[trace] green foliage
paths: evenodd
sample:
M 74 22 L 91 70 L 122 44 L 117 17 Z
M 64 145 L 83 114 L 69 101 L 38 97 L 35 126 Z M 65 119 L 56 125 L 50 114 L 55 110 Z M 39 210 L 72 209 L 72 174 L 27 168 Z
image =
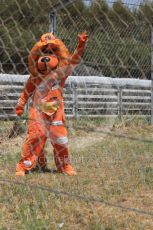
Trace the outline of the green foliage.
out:
M 141 20 L 143 20 L 144 17 L 145 22 L 149 23 L 147 24 L 153 23 L 153 4 L 152 2 L 147 0 L 146 2 L 145 0 L 145 3 L 141 5 L 140 6 L 137 13 L 137 17 Z
M 103 24 L 107 22 L 108 15 L 109 9 L 109 7 L 106 1 L 101 1 L 99 0 L 95 2 L 93 1 L 91 5 L 91 9 L 92 15 L 100 20 Z
M 70 50 L 70 52 L 73 52 L 77 42 L 77 34 L 85 30 L 89 33 L 89 39 L 84 56 L 84 60 L 87 66 L 91 66 L 103 74 L 107 76 L 127 77 L 150 78 L 150 60 L 151 56 L 150 41 L 151 34 L 149 25 L 153 22 L 153 18 L 152 14 L 153 10 L 153 4 L 147 1 L 146 1 L 137 8 L 133 9 L 128 8 L 121 0 L 116 1 L 112 5 L 108 5 L 107 1 L 103 1 L 99 0 L 93 1 L 91 5 L 87 7 L 82 0 L 77 0 L 72 4 L 68 5 L 58 12 L 57 17 L 57 36 L 63 40 Z M 48 32 L 49 24 L 48 16 L 51 8 L 61 2 L 60 0 L 39 0 L 33 1 L 29 0 L 25 1 L 19 0 L 2 0 L 1 15 L 1 19 L 2 25 L 0 29 L 1 38 L 0 43 L 0 49 L 2 66 L 4 72 L 27 73 L 27 58 L 29 51 L 33 45 L 40 37 L 43 33 Z
M 114 2 L 112 9 L 109 12 L 109 16 L 111 20 L 112 18 L 112 22 L 118 27 L 123 27 L 127 28 L 129 23 L 133 22 L 133 17 L 132 13 L 128 7 L 124 5 L 123 5 L 121 0 L 116 1 L 118 2 Z

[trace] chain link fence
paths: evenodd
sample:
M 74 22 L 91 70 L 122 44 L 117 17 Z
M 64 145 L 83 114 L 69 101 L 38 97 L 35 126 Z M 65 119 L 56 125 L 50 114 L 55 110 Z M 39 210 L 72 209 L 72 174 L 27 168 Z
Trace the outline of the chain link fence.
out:
M 145 229 L 152 230 L 153 226 L 152 218 L 153 214 L 153 204 L 152 190 L 153 186 L 152 137 L 152 128 L 150 124 L 152 88 L 151 82 L 152 70 L 151 66 L 152 46 L 151 42 L 153 5 L 151 1 L 130 0 L 126 1 L 80 0 L 32 0 L 0 0 L 1 24 L 0 51 L 1 55 L 0 72 L 0 142 L 1 146 L 0 157 L 0 182 L 1 186 L 0 193 L 0 207 L 2 211 L 0 215 L 0 229 L 80 229 L 102 230 Z M 86 30 L 88 34 L 88 42 L 81 63 L 74 71 L 72 77 L 68 78 L 64 92 L 65 110 L 68 117 L 66 125 L 69 132 L 69 146 L 72 158 L 71 162 L 79 170 L 76 178 L 57 174 L 54 169 L 55 165 L 50 144 L 47 142 L 44 151 L 48 161 L 48 167 L 46 171 L 32 171 L 23 178 L 18 179 L 14 176 L 15 172 L 15 166 L 21 156 L 21 148 L 27 128 L 28 110 L 28 105 L 24 115 L 20 120 L 16 117 L 14 109 L 29 73 L 27 65 L 27 57 L 32 47 L 42 34 L 51 30 L 65 43 L 72 54 L 75 49 L 78 34 Z
M 83 65 L 78 68 L 75 73 L 77 75 L 91 75 L 121 78 L 125 77 L 129 78 L 150 79 L 151 75 L 151 24 L 143 14 L 142 10 L 137 8 L 131 9 L 129 8 L 121 2 L 114 2 L 112 9 L 108 2 L 102 1 L 93 1 L 90 8 L 85 8 L 80 10 L 76 8 L 74 3 L 74 10 L 73 14 L 67 15 L 67 8 L 59 11 L 55 14 L 56 19 L 55 30 L 57 35 L 62 38 L 72 52 L 73 52 L 77 38 L 77 34 L 85 30 L 89 33 L 89 39 L 83 59 Z
M 143 6 L 141 2 L 132 5 L 129 3 L 126 5 L 120 2 L 91 1 L 84 1 L 86 4 L 81 1 L 74 1 L 74 3 L 66 6 L 60 0 L 58 4 L 62 7 L 57 11 L 54 2 L 45 0 L 42 4 L 37 0 L 33 7 L 32 3 L 27 2 L 23 3 L 19 1 L 6 1 L 4 2 L 1 0 L 1 26 L 1 37 L 0 41 L 1 55 L 1 73 L 28 74 L 27 65 L 27 57 L 32 46 L 40 37 L 45 32 L 49 31 L 49 13 L 55 12 L 56 24 L 53 26 L 57 36 L 63 40 L 72 53 L 74 50 L 76 45 L 78 33 L 87 30 L 89 36 L 89 40 L 85 52 L 83 59 L 83 62 L 74 73 L 76 75 L 80 75 L 91 76 L 91 75 L 111 77 L 120 77 L 146 79 L 150 79 L 151 75 L 151 22 L 150 15 L 152 11 L 151 4 L 147 3 Z M 148 9 L 148 14 L 145 14 L 145 9 Z
M 46 0 L 42 3 L 37 0 L 35 4 L 27 2 L 23 3 L 15 0 L 11 2 L 9 1 L 1 2 L 2 7 L 1 16 L 1 31 L 2 35 L 0 40 L 1 62 L 1 74 L 28 74 L 27 61 L 27 57 L 32 46 L 40 37 L 41 35 L 49 30 L 53 30 L 60 39 L 62 39 L 72 53 L 76 47 L 78 34 L 85 30 L 88 32 L 89 38 L 81 64 L 74 70 L 73 75 L 82 76 L 97 76 L 110 77 L 117 80 L 119 78 L 137 79 L 151 79 L 151 35 L 152 3 L 132 2 L 90 1 L 48 1 Z M 124 115 L 133 114 L 151 115 L 151 82 L 149 88 L 139 89 L 139 86 L 134 83 L 132 89 L 125 93 L 125 97 L 130 97 L 122 100 L 125 104 L 125 109 L 120 109 L 122 107 L 115 98 L 117 93 L 113 93 L 114 101 L 110 98 L 100 110 L 94 110 L 90 104 L 86 111 L 83 107 L 83 114 L 89 115 L 88 109 L 92 110 L 93 115 L 97 115 L 110 114 L 110 109 L 113 116 L 121 113 L 114 111 L 112 107 L 108 109 L 108 103 L 116 102 L 118 110 L 122 110 Z M 3 95 L 6 88 L 1 85 L 2 103 L 11 103 L 10 97 L 8 95 Z M 5 109 L 1 108 L 1 114 L 8 115 Z M 110 90 L 114 92 L 114 86 L 113 82 Z M 90 94 L 97 94 L 94 89 Z M 127 83 L 123 90 L 129 88 Z M 98 103 L 98 99 L 95 98 L 95 103 Z M 15 103 L 15 96 L 13 95 L 14 101 L 11 102 Z M 6 83 L 9 77 L 6 75 Z M 17 100 L 18 95 L 14 91 Z M 14 78 L 20 79 L 18 75 Z M 145 94 L 145 89 L 150 91 L 150 94 L 147 90 Z M 99 92 L 96 96 L 99 97 Z M 87 88 L 87 84 L 84 86 Z M 132 107 L 137 109 L 131 109 Z

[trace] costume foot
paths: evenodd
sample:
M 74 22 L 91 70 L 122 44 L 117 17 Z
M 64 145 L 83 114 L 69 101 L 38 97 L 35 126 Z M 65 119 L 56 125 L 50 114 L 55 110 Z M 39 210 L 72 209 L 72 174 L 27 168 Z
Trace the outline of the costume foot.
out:
M 64 169 L 59 169 L 58 172 L 68 174 L 66 175 L 75 176 L 77 175 L 77 171 L 70 165 L 66 165 L 62 168 Z
M 25 171 L 21 171 L 23 170 L 19 171 L 16 171 L 15 175 L 18 176 L 25 176 Z

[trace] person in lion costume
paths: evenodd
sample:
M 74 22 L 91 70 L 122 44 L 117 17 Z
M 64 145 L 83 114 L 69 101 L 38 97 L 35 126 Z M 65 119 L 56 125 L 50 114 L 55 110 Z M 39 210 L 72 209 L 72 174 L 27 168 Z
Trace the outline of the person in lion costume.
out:
M 69 156 L 67 132 L 65 125 L 63 94 L 63 89 L 65 81 L 79 63 L 81 59 L 87 39 L 87 33 L 83 31 L 82 35 L 78 35 L 78 44 L 73 54 L 70 54 L 63 42 L 51 33 L 47 33 L 41 36 L 40 40 L 32 48 L 28 57 L 28 64 L 30 75 L 29 79 L 27 81 L 16 106 L 16 113 L 19 117 L 23 114 L 25 105 L 30 97 L 32 102 L 29 111 L 29 115 L 27 131 L 27 136 L 23 146 L 21 158 L 16 167 L 16 176 L 24 176 L 27 172 L 32 170 L 38 166 L 41 170 L 45 169 L 47 162 L 44 152 L 44 148 L 47 138 L 49 138 L 53 147 L 54 157 L 55 163 L 57 168 L 57 172 L 64 173 L 68 175 L 77 175 L 77 171 L 71 166 Z

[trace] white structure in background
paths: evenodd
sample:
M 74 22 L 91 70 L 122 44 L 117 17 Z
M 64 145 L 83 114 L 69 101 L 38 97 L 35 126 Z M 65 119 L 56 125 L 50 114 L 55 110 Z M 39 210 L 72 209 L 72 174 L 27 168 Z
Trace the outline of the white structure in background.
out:
M 151 80 L 130 79 L 124 78 L 115 78 L 92 76 L 70 76 L 66 81 L 66 86 L 64 90 L 65 108 L 66 115 L 72 117 L 76 118 L 83 117 L 90 117 L 119 116 L 120 118 L 125 115 L 131 115 L 142 116 L 151 115 Z M 25 83 L 29 76 L 30 75 L 20 75 L 0 74 L 0 119 L 6 119 L 8 120 L 17 118 L 16 117 L 14 110 L 16 104 Z

